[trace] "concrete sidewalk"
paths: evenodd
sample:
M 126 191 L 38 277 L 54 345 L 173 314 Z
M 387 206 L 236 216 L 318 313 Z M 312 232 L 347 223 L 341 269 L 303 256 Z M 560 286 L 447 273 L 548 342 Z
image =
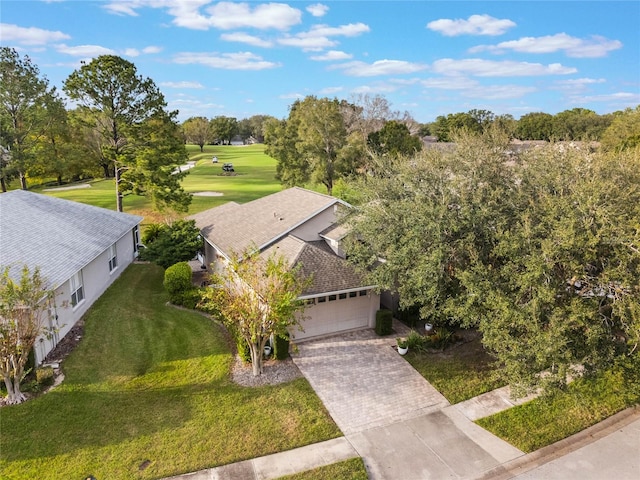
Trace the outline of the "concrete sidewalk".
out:
M 331 464 L 360 456 L 345 437 L 335 439 L 291 450 L 232 464 L 167 478 L 164 480 L 269 480 Z

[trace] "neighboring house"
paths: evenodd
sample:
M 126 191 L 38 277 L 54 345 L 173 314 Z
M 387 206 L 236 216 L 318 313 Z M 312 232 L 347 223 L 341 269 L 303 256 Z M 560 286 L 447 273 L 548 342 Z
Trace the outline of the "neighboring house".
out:
M 304 314 L 306 318 L 302 325 L 304 332 L 294 327 L 290 332 L 294 339 L 299 340 L 374 326 L 376 312 L 380 307 L 380 296 L 374 292 L 374 286 L 366 284 L 363 279 L 346 260 L 341 242 L 347 232 L 338 222 L 340 210 L 351 207 L 346 203 L 334 197 L 295 187 L 243 204 L 231 202 L 191 216 L 200 230 L 205 241 L 204 262 L 211 270 L 219 272 L 234 254 L 242 254 L 247 248 L 257 247 L 263 256 L 283 255 L 291 267 L 300 266 L 303 275 L 312 277 L 311 285 L 305 290 L 300 298 L 306 300 L 308 304 Z
M 50 339 L 43 337 L 36 341 L 35 352 L 37 365 L 41 363 L 46 356 L 71 329 L 93 303 L 136 257 L 138 253 L 140 217 L 66 200 L 21 190 L 15 190 L 0 194 L 0 264 L 1 268 L 10 267 L 10 274 L 15 280 L 19 279 L 22 268 L 25 264 L 31 269 L 38 267 L 56 293 L 49 326 L 57 330 Z

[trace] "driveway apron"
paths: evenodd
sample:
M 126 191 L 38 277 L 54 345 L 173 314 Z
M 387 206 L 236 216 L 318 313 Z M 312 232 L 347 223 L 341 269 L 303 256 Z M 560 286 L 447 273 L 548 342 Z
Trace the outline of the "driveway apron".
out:
M 453 406 L 397 353 L 394 338 L 377 336 L 373 330 L 363 330 L 300 343 L 294 361 L 321 399 L 331 416 L 364 461 L 371 479 L 472 479 L 501 463 L 523 455 L 520 451 L 477 426 Z

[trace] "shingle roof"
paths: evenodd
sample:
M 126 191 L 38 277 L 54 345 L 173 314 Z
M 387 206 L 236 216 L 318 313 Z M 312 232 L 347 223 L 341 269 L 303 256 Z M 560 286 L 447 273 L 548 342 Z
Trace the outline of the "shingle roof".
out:
M 21 190 L 14 190 L 0 194 L 0 266 L 12 266 L 11 275 L 15 278 L 25 263 L 31 268 L 39 266 L 42 274 L 54 286 L 60 285 L 95 258 L 139 223 L 142 217 Z
M 207 239 L 228 255 L 232 253 L 241 253 L 253 244 L 260 248 L 264 247 L 285 235 L 301 223 L 333 205 L 342 202 L 334 197 L 295 187 L 240 205 L 235 203 L 229 203 L 194 215 L 190 217 L 196 221 L 196 225 Z

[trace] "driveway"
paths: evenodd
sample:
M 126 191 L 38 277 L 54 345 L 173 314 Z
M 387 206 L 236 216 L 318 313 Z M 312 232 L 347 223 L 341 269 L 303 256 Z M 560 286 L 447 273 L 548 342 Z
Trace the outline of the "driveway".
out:
M 503 463 L 522 456 L 522 452 L 476 425 L 453 406 L 403 359 L 395 349 L 395 337 L 379 338 L 373 330 L 364 330 L 305 342 L 298 345 L 298 352 L 294 356 L 295 363 L 310 383 L 345 436 L 364 461 L 371 479 L 470 479 L 475 478 Z

